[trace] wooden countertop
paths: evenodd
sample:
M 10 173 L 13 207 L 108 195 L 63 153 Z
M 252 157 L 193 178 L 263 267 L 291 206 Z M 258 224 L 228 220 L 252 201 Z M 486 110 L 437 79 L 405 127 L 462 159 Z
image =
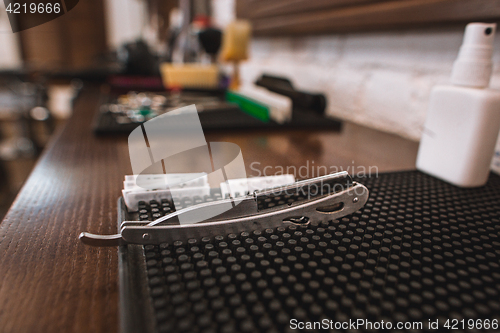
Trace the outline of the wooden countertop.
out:
M 126 137 L 95 137 L 91 131 L 91 122 L 98 104 L 99 89 L 91 88 L 85 90 L 76 102 L 74 114 L 62 131 L 57 134 L 41 158 L 0 226 L 0 328 L 1 332 L 118 332 L 118 266 L 116 248 L 94 248 L 85 246 L 78 241 L 78 234 L 83 231 L 107 234 L 116 233 L 116 200 L 120 196 L 123 176 L 131 173 Z M 399 137 L 345 122 L 342 132 L 286 131 L 262 132 L 209 133 L 206 140 L 234 142 L 241 147 L 249 176 L 270 175 L 282 170 L 296 171 L 296 177 L 305 178 L 340 169 L 358 172 L 372 170 L 381 172 L 414 168 L 418 144 Z

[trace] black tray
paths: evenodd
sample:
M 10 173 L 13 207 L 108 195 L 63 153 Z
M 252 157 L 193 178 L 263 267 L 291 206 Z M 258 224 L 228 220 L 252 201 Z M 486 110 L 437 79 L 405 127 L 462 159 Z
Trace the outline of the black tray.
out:
M 289 129 L 312 129 L 337 131 L 341 129 L 343 123 L 339 120 L 325 117 L 311 111 L 296 109 L 293 110 L 292 120 L 288 123 L 280 124 L 272 120 L 264 122 L 242 111 L 235 104 L 234 108 L 225 108 L 223 109 L 199 112 L 199 116 L 200 122 L 204 131 L 213 131 L 228 130 L 232 131 L 249 130 L 266 130 Z M 110 112 L 101 112 L 100 106 L 96 112 L 92 127 L 93 131 L 96 135 L 129 135 L 140 123 L 118 123 Z M 107 103 L 113 100 L 115 95 L 102 95 L 100 105 Z
M 140 246 L 129 245 L 120 249 L 120 275 L 122 332 L 290 332 L 290 320 L 318 322 L 324 319 L 341 322 L 363 318 L 372 322 L 421 322 L 423 326 L 415 332 L 427 331 L 429 321 L 439 320 L 441 330 L 448 319 L 465 320 L 465 329 L 461 329 L 461 321 L 453 332 L 468 332 L 484 330 L 467 330 L 467 319 L 500 320 L 500 176 L 492 173 L 486 186 L 474 189 L 461 189 L 417 171 L 380 174 L 376 177 L 358 178 L 370 191 L 370 198 L 363 209 L 340 220 L 316 222 L 309 226 L 281 228 L 248 234 L 230 235 L 181 243 Z M 119 222 L 127 217 L 121 200 Z

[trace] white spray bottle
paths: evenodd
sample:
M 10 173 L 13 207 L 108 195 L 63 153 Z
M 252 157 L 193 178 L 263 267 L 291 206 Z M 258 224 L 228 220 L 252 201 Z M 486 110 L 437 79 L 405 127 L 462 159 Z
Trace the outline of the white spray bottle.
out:
M 472 23 L 467 25 L 462 45 L 453 67 L 451 78 L 451 85 L 434 87 L 431 93 L 428 112 L 419 148 L 416 165 L 419 170 L 461 187 L 475 187 L 484 185 L 487 180 L 498 134 L 500 127 L 500 91 L 488 88 L 492 72 L 492 55 L 496 24 Z

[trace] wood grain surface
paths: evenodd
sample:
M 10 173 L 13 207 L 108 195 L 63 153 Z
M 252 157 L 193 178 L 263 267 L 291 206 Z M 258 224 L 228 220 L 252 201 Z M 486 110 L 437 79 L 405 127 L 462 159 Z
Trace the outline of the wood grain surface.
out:
M 91 131 L 91 123 L 98 103 L 99 89 L 87 87 L 76 102 L 74 114 L 43 155 L 0 226 L 0 332 L 118 332 L 118 299 L 117 248 L 94 248 L 85 246 L 78 241 L 78 234 L 82 231 L 107 234 L 116 232 L 116 200 L 120 195 L 123 176 L 131 173 L 126 137 L 95 137 Z M 207 141 L 224 141 L 237 143 L 242 149 L 248 175 L 255 176 L 267 166 L 266 172 L 276 171 L 277 166 L 293 166 L 297 169 L 308 164 L 343 167 L 355 166 L 377 166 L 379 171 L 411 169 L 415 166 L 417 143 L 352 124 L 346 123 L 342 132 L 310 132 L 296 131 L 213 133 L 207 135 Z
M 331 1 L 319 0 L 281 0 L 277 1 L 251 0 L 238 0 L 236 8 L 238 17 L 249 19 L 252 24 L 252 33 L 257 36 L 278 35 L 296 35 L 352 32 L 415 28 L 421 28 L 449 24 L 463 24 L 473 21 L 498 21 L 500 17 L 500 0 L 377 0 L 363 1 L 359 0 L 347 2 L 340 0 Z

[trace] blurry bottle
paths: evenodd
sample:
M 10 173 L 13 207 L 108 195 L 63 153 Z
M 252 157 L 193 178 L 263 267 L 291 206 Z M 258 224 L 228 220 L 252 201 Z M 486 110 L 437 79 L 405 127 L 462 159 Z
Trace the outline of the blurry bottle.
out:
M 500 91 L 488 88 L 492 70 L 492 62 L 493 44 L 496 24 L 472 23 L 467 25 L 462 45 L 457 59 L 454 64 L 451 79 L 451 85 L 443 86 L 436 86 L 431 92 L 428 112 L 417 158 L 417 169 L 458 186 L 467 187 L 483 186 L 487 180 L 500 126 Z
M 175 39 L 174 44 L 172 51 L 172 62 L 177 63 L 191 62 L 190 45 L 189 47 L 190 37 L 191 9 L 190 1 L 188 0 L 179 0 L 181 15 L 180 29 Z

